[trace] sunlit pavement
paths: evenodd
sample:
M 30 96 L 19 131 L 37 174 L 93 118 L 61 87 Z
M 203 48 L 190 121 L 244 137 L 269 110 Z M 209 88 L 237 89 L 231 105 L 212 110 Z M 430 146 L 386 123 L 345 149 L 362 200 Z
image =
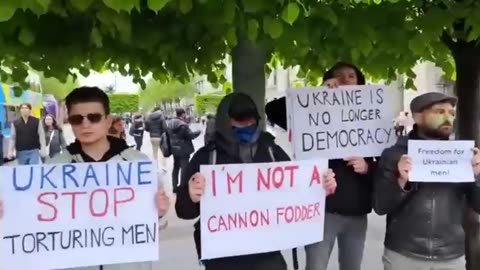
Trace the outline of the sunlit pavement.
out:
M 168 226 L 165 230 L 161 231 L 160 252 L 160 260 L 155 263 L 155 270 L 193 270 L 202 269 L 198 262 L 193 240 L 193 225 L 194 221 L 186 221 L 178 219 L 175 214 L 173 206 L 167 217 L 168 221 Z M 385 218 L 372 214 L 369 217 L 369 225 L 363 263 L 363 269 L 368 270 L 382 270 L 381 257 L 383 250 L 383 240 L 385 229 Z M 286 132 L 279 129 L 269 127 L 266 129 L 277 137 L 277 143 L 290 153 Z M 175 199 L 171 192 L 171 173 L 173 165 L 173 161 L 170 157 L 167 162 L 167 173 L 165 181 L 165 188 L 170 195 L 172 200 L 172 207 Z M 338 270 L 337 251 L 334 248 L 330 262 L 329 270 Z M 147 134 L 144 139 L 143 152 L 152 157 L 151 145 Z M 73 142 L 73 135 L 68 126 L 64 126 L 64 131 L 67 142 Z M 304 269 L 305 265 L 305 257 L 303 249 L 299 249 L 299 255 L 300 269 Z M 194 142 L 195 148 L 198 149 L 203 145 L 203 133 Z M 290 251 L 285 251 L 284 255 L 289 264 L 289 269 L 293 269 L 291 261 L 292 256 Z M 191 126 L 193 130 L 203 129 L 203 125 L 195 124 Z M 130 145 L 134 144 L 133 138 L 129 137 L 127 140 Z M 296 232 L 292 232 L 293 237 Z

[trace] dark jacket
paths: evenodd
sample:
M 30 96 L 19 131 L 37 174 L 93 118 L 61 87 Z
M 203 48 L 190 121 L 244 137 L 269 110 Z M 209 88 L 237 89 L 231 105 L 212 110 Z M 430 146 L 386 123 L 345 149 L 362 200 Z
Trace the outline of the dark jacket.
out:
M 193 203 L 190 198 L 188 188 L 188 182 L 192 175 L 200 171 L 200 166 L 203 165 L 211 164 L 210 154 L 214 149 L 217 153 L 216 160 L 216 164 L 260 163 L 273 161 L 269 151 L 270 148 L 276 161 L 286 161 L 290 160 L 287 154 L 274 142 L 274 138 L 270 133 L 264 132 L 258 129 L 256 139 L 254 142 L 247 144 L 240 144 L 234 139 L 232 129 L 227 114 L 231 94 L 223 99 L 219 105 L 216 120 L 216 128 L 215 141 L 203 147 L 194 154 L 187 167 L 186 172 L 183 176 L 182 183 L 177 194 L 177 198 L 175 207 L 178 217 L 184 219 L 194 219 L 200 216 L 200 204 Z M 269 253 L 257 254 L 216 259 L 209 261 L 224 261 L 244 263 L 247 262 L 254 262 L 258 259 L 261 259 L 278 256 L 280 252 L 271 252 Z M 199 256 L 201 258 L 200 229 L 199 220 L 195 225 L 194 238 Z
M 204 138 L 204 144 L 206 145 L 214 141 L 215 135 L 215 116 L 211 115 L 208 115 L 207 117 L 206 128 Z
M 150 137 L 153 138 L 160 138 L 163 133 L 165 130 L 165 119 L 161 111 L 155 111 L 149 115 L 145 124 L 146 124 L 145 130 L 150 133 Z
M 136 137 L 143 137 L 145 129 L 145 125 L 142 119 L 135 119 L 132 124 L 131 129 L 129 132 L 131 136 Z
M 15 120 L 13 124 L 15 129 L 15 145 L 16 151 L 25 151 L 37 149 L 40 149 L 41 147 L 39 135 L 39 130 L 40 120 L 30 115 L 26 123 L 22 118 Z
M 46 145 L 49 146 L 49 156 L 52 157 L 57 154 L 61 152 L 66 147 L 66 143 L 64 138 L 63 131 L 60 129 L 55 129 L 51 130 L 47 129 L 45 131 L 45 137 Z M 52 133 L 53 131 L 53 137 L 51 137 Z
M 387 214 L 387 227 L 385 239 L 385 247 L 406 256 L 429 260 L 450 260 L 463 256 L 465 251 L 465 238 L 464 231 L 462 226 L 465 208 L 467 204 L 476 211 L 480 212 L 480 186 L 478 182 L 474 183 L 415 183 L 409 182 L 404 190 L 399 186 L 398 181 L 399 175 L 397 165 L 402 155 L 407 154 L 408 139 L 423 139 L 416 135 L 416 127 L 405 137 L 401 137 L 395 145 L 385 150 L 380 159 L 376 176 L 374 181 L 375 199 L 374 208 L 377 213 L 381 215 Z
M 376 167 L 376 163 L 373 158 L 365 158 L 369 166 L 369 170 L 367 174 L 364 175 L 355 173 L 352 166 L 347 166 L 347 162 L 341 159 L 333 160 L 329 160 L 329 168 L 331 168 L 335 174 L 335 177 L 337 181 L 337 187 L 335 193 L 326 198 L 326 212 L 349 216 L 356 216 L 365 215 L 371 212 L 372 208 L 373 184 L 373 178 Z
M 177 118 L 174 118 L 167 121 L 166 124 L 167 129 L 170 140 L 170 144 L 171 150 L 173 156 L 187 157 L 195 151 L 192 140 L 196 139 L 200 135 L 201 131 L 197 131 L 193 132 L 190 128 L 188 124 L 182 120 Z

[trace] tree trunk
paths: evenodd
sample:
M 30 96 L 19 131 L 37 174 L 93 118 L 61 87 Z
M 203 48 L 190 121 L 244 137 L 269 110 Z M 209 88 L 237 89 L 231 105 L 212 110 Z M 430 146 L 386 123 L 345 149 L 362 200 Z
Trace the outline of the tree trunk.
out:
M 455 85 L 458 98 L 457 113 L 457 138 L 465 140 L 475 140 L 477 147 L 480 142 L 480 111 L 478 107 L 480 104 L 480 47 L 476 47 L 465 43 L 457 43 L 455 47 L 452 51 L 456 66 L 457 79 Z M 479 216 L 471 209 L 466 209 L 465 214 L 464 226 L 466 234 L 466 241 L 465 245 L 466 249 L 467 266 L 467 270 L 476 270 L 480 269 L 480 229 Z
M 264 50 L 246 39 L 238 41 L 237 46 L 233 49 L 232 56 L 232 65 L 233 91 L 245 93 L 252 97 L 256 104 L 261 117 L 260 127 L 265 128 L 265 106 L 266 80 L 265 76 L 266 54 Z

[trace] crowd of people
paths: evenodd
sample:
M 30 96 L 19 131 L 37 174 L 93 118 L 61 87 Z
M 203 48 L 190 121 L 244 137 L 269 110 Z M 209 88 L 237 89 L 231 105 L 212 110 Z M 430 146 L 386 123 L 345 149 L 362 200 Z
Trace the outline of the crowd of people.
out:
M 360 270 L 362 262 L 368 225 L 367 215 L 373 210 L 381 215 L 387 215 L 387 226 L 383 262 L 385 270 L 403 270 L 407 269 L 430 270 L 453 270 L 465 268 L 465 235 L 462 225 L 464 208 L 468 206 L 480 213 L 480 154 L 477 148 L 473 149 L 472 170 L 477 180 L 473 183 L 414 183 L 409 181 L 413 160 L 408 154 L 408 140 L 448 140 L 453 131 L 456 98 L 433 92 L 418 96 L 410 104 L 413 122 L 412 129 L 406 134 L 402 131 L 396 144 L 384 150 L 382 156 L 365 158 L 353 152 L 350 158 L 329 160 L 323 183 L 327 195 L 323 242 L 306 245 L 306 270 L 326 270 L 334 247 L 337 242 L 340 270 Z M 158 109 L 147 116 L 135 115 L 129 131 L 137 143 L 135 150 L 125 142 L 125 128 L 122 122 L 110 115 L 108 96 L 98 88 L 83 87 L 74 90 L 66 98 L 68 116 L 76 141 L 67 147 L 53 116 L 47 116 L 43 122 L 29 115 L 30 108 L 27 103 L 21 106 L 22 117 L 14 122 L 9 156 L 16 153 L 19 164 L 34 164 L 42 157 L 51 156 L 45 163 L 96 162 L 147 159 L 146 155 L 140 152 L 144 134 L 149 131 L 153 152 L 153 158 L 165 167 L 166 157 L 172 156 L 175 163 L 172 173 L 173 191 L 176 195 L 174 210 L 180 219 L 196 220 L 193 236 L 197 253 L 201 259 L 200 205 L 207 181 L 200 171 L 200 165 L 257 163 L 287 161 L 291 159 L 270 133 L 264 131 L 259 123 L 263 117 L 250 96 L 240 93 L 226 95 L 219 105 L 215 116 L 211 115 L 208 119 L 204 146 L 195 152 L 192 141 L 200 135 L 200 131 L 192 131 L 185 120 L 185 110 L 178 108 L 175 117 L 168 119 Z M 264 253 L 205 260 L 201 261 L 207 270 L 287 270 L 287 264 L 280 250 Z M 338 63 L 324 75 L 324 85 L 335 91 L 340 85 L 365 85 L 365 78 L 358 68 L 348 63 Z M 270 121 L 280 126 L 285 123 L 285 99 L 278 98 L 267 112 Z M 159 216 L 164 216 L 170 207 L 170 200 L 164 191 L 159 191 L 154 200 Z M 109 266 L 108 270 L 152 270 L 152 263 L 135 263 Z M 85 268 L 91 270 L 106 269 L 101 266 Z M 4 211 L 0 200 L 0 216 Z

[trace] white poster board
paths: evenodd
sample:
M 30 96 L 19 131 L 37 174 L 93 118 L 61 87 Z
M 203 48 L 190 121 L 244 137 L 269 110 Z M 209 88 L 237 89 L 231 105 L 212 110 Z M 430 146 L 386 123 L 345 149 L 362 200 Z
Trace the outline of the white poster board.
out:
M 319 157 L 330 159 L 338 159 L 352 156 L 373 157 L 380 156 L 382 151 L 393 144 L 396 140 L 394 129 L 392 122 L 395 116 L 392 106 L 393 91 L 382 85 L 361 85 L 357 86 L 344 86 L 334 89 L 330 89 L 326 87 L 310 88 L 296 88 L 287 90 L 287 115 L 289 122 L 288 126 L 293 131 L 293 151 L 296 159 L 309 159 Z
M 412 159 L 412 169 L 409 177 L 409 181 L 414 182 L 436 182 L 447 183 L 474 182 L 475 180 L 472 165 L 474 141 L 457 141 L 421 140 L 408 140 L 408 154 Z
M 325 191 L 323 185 L 323 176 L 327 169 L 327 160 L 316 160 L 271 163 L 214 165 L 201 166 L 201 172 L 207 178 L 206 190 L 201 202 L 201 229 L 202 259 L 209 259 L 282 250 L 322 241 L 323 235 L 325 200 Z
M 154 201 L 154 196 L 157 190 L 157 168 L 151 161 L 138 161 L 134 162 L 81 163 L 49 165 L 19 166 L 0 166 L 1 179 L 0 183 L 1 195 L 4 201 L 3 233 L 1 244 L 1 264 L 3 269 L 20 269 L 24 270 L 53 269 L 158 260 L 159 255 L 158 234 L 158 216 Z

